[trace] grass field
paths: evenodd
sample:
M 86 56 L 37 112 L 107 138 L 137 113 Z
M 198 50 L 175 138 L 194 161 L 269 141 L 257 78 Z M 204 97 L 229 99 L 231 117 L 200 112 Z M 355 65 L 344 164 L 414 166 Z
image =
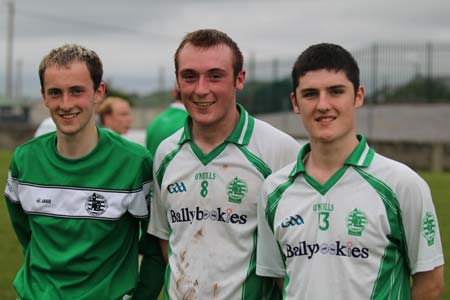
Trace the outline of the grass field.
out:
M 8 217 L 4 200 L 0 203 L 0 300 L 12 300 L 16 299 L 16 294 L 12 287 L 12 282 L 18 269 L 22 263 L 22 251 L 13 231 Z M 450 173 L 441 174 L 427 173 L 420 173 L 430 185 L 440 224 L 441 235 L 446 263 L 450 258 L 450 238 L 447 234 L 450 226 Z M 8 152 L 0 151 L 0 188 L 4 189 L 7 176 L 7 172 L 12 153 Z M 450 299 L 450 272 L 447 266 L 445 273 L 446 285 L 441 299 Z

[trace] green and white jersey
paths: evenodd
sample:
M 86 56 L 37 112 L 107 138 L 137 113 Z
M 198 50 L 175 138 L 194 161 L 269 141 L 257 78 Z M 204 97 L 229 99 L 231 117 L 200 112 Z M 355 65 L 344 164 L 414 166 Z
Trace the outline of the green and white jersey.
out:
M 60 156 L 56 149 L 56 136 L 54 132 L 39 137 L 17 148 L 10 167 L 5 195 L 7 204 L 13 225 L 24 251 L 24 263 L 13 283 L 20 299 L 66 299 L 77 300 L 120 299 L 135 289 L 138 275 L 138 237 L 140 221 L 148 219 L 148 202 L 151 179 L 152 161 L 150 153 L 143 147 L 125 140 L 117 135 L 99 128 L 99 141 L 96 147 L 87 155 L 79 159 L 70 159 Z
M 367 144 L 364 136 L 358 136 L 360 142 L 343 166 L 323 186 L 307 174 L 302 162 L 310 150 L 309 144 L 303 147 L 296 162 L 271 175 L 266 181 L 262 189 L 262 198 L 258 205 L 258 242 L 257 275 L 285 278 L 284 300 L 309 299 L 410 299 L 410 275 L 419 272 L 432 270 L 444 263 L 437 219 L 428 186 L 418 175 L 406 166 L 375 153 Z
M 255 275 L 256 253 L 257 199 L 263 180 L 272 172 L 295 160 L 300 147 L 294 139 L 269 125 L 251 116 L 239 105 L 240 119 L 238 125 L 228 138 L 208 155 L 204 155 L 193 141 L 189 129 L 189 118 L 183 128 L 161 143 L 156 153 L 154 166 L 155 190 L 155 198 L 151 203 L 150 233 L 169 242 L 169 265 L 166 272 L 165 299 L 177 300 L 186 299 L 260 300 L 265 298 L 265 281 Z

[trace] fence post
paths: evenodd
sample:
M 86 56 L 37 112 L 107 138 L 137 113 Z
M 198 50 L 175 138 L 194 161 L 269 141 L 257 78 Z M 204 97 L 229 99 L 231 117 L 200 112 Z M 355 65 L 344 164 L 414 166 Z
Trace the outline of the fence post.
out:
M 427 102 L 432 102 L 434 97 L 433 96 L 433 83 L 432 79 L 433 75 L 433 46 L 431 42 L 430 42 L 426 44 L 427 65 L 427 75 L 426 92 Z

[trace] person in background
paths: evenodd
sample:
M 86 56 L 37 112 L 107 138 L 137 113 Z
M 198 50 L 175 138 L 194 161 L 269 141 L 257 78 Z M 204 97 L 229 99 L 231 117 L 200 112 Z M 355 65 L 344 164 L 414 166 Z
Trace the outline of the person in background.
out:
M 183 127 L 188 113 L 187 113 L 182 101 L 181 101 L 179 92 L 176 87 L 172 90 L 172 94 L 174 101 L 168 108 L 152 120 L 152 122 L 147 126 L 146 133 L 146 147 L 154 156 L 158 146 L 163 140 L 171 135 L 178 130 Z
M 407 166 L 377 154 L 367 143 L 364 135 L 356 134 L 355 111 L 363 105 L 364 89 L 359 80 L 359 67 L 351 54 L 339 45 L 323 43 L 310 46 L 299 56 L 292 69 L 292 87 L 291 99 L 295 114 L 299 115 L 308 134 L 309 143 L 303 146 L 296 161 L 268 177 L 262 188 L 262 195 L 258 205 L 258 229 L 257 274 L 277 278 L 286 300 L 309 299 L 411 299 L 415 300 L 438 299 L 443 287 L 443 256 L 438 223 L 429 188 L 425 181 Z
M 132 118 L 130 105 L 128 101 L 124 99 L 117 97 L 107 97 L 102 101 L 98 107 L 97 112 L 99 116 L 101 126 L 108 128 L 116 132 L 121 135 L 123 135 L 127 133 L 131 126 Z
M 41 122 L 36 130 L 34 134 L 34 138 L 35 137 L 51 132 L 56 131 L 56 125 L 51 117 L 48 117 L 41 121 Z
M 95 120 L 96 108 L 105 94 L 105 84 L 102 80 L 103 70 L 102 62 L 94 51 L 78 45 L 64 45 L 49 52 L 40 63 L 39 74 L 43 101 L 56 125 L 56 131 L 36 138 L 16 148 L 9 170 L 5 193 L 6 203 L 12 224 L 23 250 L 24 262 L 13 283 L 20 300 L 39 299 L 75 299 L 82 300 L 113 299 L 127 299 L 133 296 L 138 297 L 135 292 L 138 281 L 138 255 L 139 227 L 148 224 L 150 187 L 152 183 L 152 156 L 144 147 L 127 141 L 111 131 L 96 127 Z M 150 286 L 153 279 L 151 275 L 141 276 L 147 280 L 146 286 Z M 158 243 L 146 244 L 160 251 Z M 144 270 L 153 270 L 149 266 Z
M 186 34 L 175 54 L 175 69 L 177 85 L 182 100 L 189 114 L 182 128 L 160 143 L 156 151 L 154 162 L 155 190 L 151 205 L 151 216 L 148 232 L 161 240 L 162 250 L 168 264 L 164 287 L 166 299 L 199 299 L 260 300 L 270 296 L 274 287 L 272 279 L 255 276 L 257 222 L 256 217 L 257 196 L 263 181 L 267 176 L 295 159 L 300 146 L 293 138 L 264 122 L 254 118 L 236 101 L 236 92 L 244 87 L 246 74 L 243 68 L 243 56 L 237 44 L 225 33 L 211 29 L 203 29 Z

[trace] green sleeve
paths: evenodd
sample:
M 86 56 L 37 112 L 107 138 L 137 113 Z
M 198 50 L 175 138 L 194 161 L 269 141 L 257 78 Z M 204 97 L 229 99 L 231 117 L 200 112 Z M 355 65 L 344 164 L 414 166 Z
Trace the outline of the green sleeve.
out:
M 166 264 L 162 255 L 161 249 L 157 238 L 146 233 L 144 233 L 141 238 L 141 247 L 143 256 L 141 264 L 138 282 L 133 300 L 157 300 L 160 293 L 164 282 L 164 275 Z
M 31 238 L 31 231 L 27 214 L 23 210 L 19 203 L 15 203 L 6 198 L 6 204 L 10 217 L 12 224 L 18 239 L 22 247 L 23 252 L 25 253 Z

